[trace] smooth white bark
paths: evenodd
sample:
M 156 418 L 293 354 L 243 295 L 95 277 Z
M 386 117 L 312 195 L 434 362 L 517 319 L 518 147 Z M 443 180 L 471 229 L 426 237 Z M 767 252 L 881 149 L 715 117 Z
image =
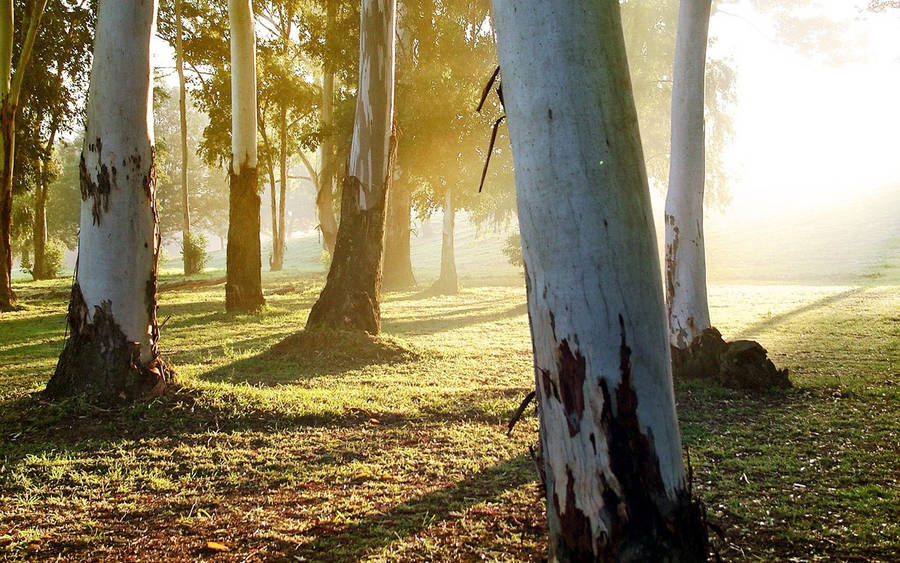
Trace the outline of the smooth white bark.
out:
M 257 168 L 257 142 L 256 49 L 254 26 L 254 19 L 251 0 L 229 0 L 228 4 L 231 39 L 232 141 L 232 174 L 239 175 L 243 167 Z
M 545 0 L 538 2 L 493 0 L 505 102 L 514 157 L 519 214 L 540 405 L 552 557 L 560 557 L 556 538 L 566 531 L 560 515 L 581 513 L 589 520 L 593 552 L 598 553 L 613 534 L 613 523 L 627 507 L 607 505 L 604 492 L 627 498 L 625 479 L 635 476 L 615 473 L 613 456 L 626 457 L 602 426 L 604 412 L 618 419 L 628 415 L 616 406 L 621 393 L 635 393 L 637 428 L 648 441 L 658 467 L 645 469 L 658 473 L 663 489 L 652 493 L 673 501 L 683 494 L 685 480 L 674 401 L 659 264 L 647 182 L 616 0 Z M 602 389 L 609 390 L 610 403 L 605 400 Z
M 153 169 L 152 72 L 150 57 L 150 42 L 155 30 L 157 1 L 127 0 L 100 0 L 86 115 L 87 128 L 82 156 L 86 173 L 97 192 L 85 194 L 81 209 L 77 281 L 90 314 L 107 302 L 112 316 L 129 341 L 141 343 L 141 360 L 148 361 L 154 357 L 152 349 L 155 345 L 150 307 L 155 307 L 155 284 L 152 297 L 148 295 L 148 284 L 155 283 L 155 272 L 159 246 L 159 232 L 154 210 L 155 176 Z M 109 195 L 101 192 L 108 178 Z
M 393 118 L 394 90 L 396 0 L 362 0 L 360 11 L 360 36 L 359 81 L 349 164 L 348 175 L 357 179 L 360 183 L 359 206 L 361 210 L 369 210 L 383 195 L 383 189 L 387 179 Z
M 703 203 L 705 175 L 704 88 L 705 66 L 711 0 L 682 0 L 680 5 L 673 77 L 670 175 L 665 211 L 666 245 L 666 287 L 670 344 L 681 349 L 688 347 L 693 339 L 711 325 L 708 306 L 703 228 Z

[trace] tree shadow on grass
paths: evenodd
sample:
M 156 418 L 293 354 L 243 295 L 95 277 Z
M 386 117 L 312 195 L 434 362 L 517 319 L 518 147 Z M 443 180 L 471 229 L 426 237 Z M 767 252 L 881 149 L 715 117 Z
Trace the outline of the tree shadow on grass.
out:
M 527 305 L 523 303 L 500 311 L 495 311 L 488 313 L 473 315 L 446 315 L 423 319 L 419 316 L 412 317 L 407 320 L 398 319 L 384 321 L 382 327 L 386 332 L 398 334 L 426 335 L 449 331 L 474 325 L 501 321 L 527 314 Z
M 826 307 L 859 294 L 865 290 L 861 286 L 842 292 L 824 297 L 815 301 L 783 313 L 769 317 L 739 331 L 734 337 L 734 339 L 744 339 L 763 331 L 773 328 L 797 316 Z
M 498 498 L 504 493 L 536 480 L 531 460 L 524 454 L 479 471 L 452 485 L 420 496 L 398 505 L 386 512 L 367 517 L 356 523 L 333 533 L 324 533 L 312 541 L 300 545 L 290 554 L 295 557 L 304 557 L 310 560 L 359 560 L 369 552 L 385 547 L 394 541 L 414 535 L 428 527 L 451 517 L 451 512 L 461 512 L 479 503 Z
M 292 383 L 319 377 L 338 375 L 368 367 L 416 362 L 422 359 L 422 354 L 414 348 L 399 340 L 387 336 L 375 337 L 363 332 L 320 330 L 308 331 L 303 330 L 290 334 L 259 354 L 220 367 L 201 375 L 202 380 L 235 383 L 247 383 L 260 386 L 272 386 Z

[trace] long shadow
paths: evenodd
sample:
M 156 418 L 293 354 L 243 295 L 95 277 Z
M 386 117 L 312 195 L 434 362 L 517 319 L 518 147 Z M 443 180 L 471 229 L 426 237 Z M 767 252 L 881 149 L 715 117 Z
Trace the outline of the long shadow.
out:
M 449 487 L 420 496 L 396 506 L 387 512 L 368 517 L 331 535 L 322 535 L 312 541 L 299 545 L 291 555 L 297 558 L 305 557 L 310 560 L 337 560 L 322 555 L 332 552 L 334 547 L 341 546 L 340 559 L 345 560 L 358 560 L 368 552 L 388 545 L 399 538 L 411 536 L 436 523 L 448 519 L 451 512 L 462 511 L 476 504 L 499 497 L 505 492 L 535 481 L 532 462 L 527 456 L 523 454 L 477 472 Z
M 428 335 L 474 325 L 499 321 L 520 316 L 527 313 L 527 307 L 524 303 L 502 311 L 479 315 L 449 316 L 419 320 L 386 320 L 382 326 L 385 332 L 396 334 Z
M 735 335 L 736 339 L 746 338 L 764 330 L 772 328 L 792 318 L 796 317 L 805 313 L 820 309 L 863 292 L 864 288 L 858 287 L 825 297 L 787 312 L 775 315 L 743 329 L 739 333 Z

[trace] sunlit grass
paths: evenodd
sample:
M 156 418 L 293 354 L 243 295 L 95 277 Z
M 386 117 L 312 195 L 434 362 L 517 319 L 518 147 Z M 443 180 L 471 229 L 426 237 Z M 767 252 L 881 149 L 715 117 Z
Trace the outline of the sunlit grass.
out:
M 67 280 L 19 287 L 28 308 L 0 319 L 0 553 L 12 558 L 193 559 L 203 555 L 206 540 L 225 542 L 234 561 L 302 557 L 308 560 L 536 560 L 545 555 L 541 500 L 527 446 L 534 441 L 538 421 L 529 415 L 507 439 L 504 424 L 532 384 L 530 343 L 521 277 L 506 276 L 507 285 L 468 285 L 459 296 L 429 297 L 419 290 L 387 294 L 382 313 L 388 354 L 376 348 L 357 354 L 278 355 L 271 348 L 302 328 L 321 281 L 321 276 L 290 271 L 266 278 L 267 306 L 261 314 L 234 316 L 223 313 L 223 286 L 161 293 L 162 350 L 177 372 L 179 387 L 162 399 L 113 412 L 76 401 L 51 406 L 32 398 L 52 372 L 62 343 Z M 898 392 L 900 388 L 900 286 L 783 286 L 712 286 L 713 319 L 726 336 L 759 339 L 779 364 L 790 368 L 795 390 L 757 396 L 696 383 L 678 388 L 679 413 L 694 469 L 694 486 L 728 534 L 721 550 L 727 559 L 893 559 L 900 544 Z

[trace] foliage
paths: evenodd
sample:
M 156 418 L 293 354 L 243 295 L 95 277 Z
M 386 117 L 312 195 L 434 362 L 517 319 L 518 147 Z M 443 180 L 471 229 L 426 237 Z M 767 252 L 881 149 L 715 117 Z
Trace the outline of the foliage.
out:
M 161 234 L 164 240 L 174 240 L 183 229 L 183 194 L 180 180 L 181 172 L 180 122 L 177 91 L 162 83 L 154 89 L 154 125 L 156 141 L 157 201 Z M 227 233 L 228 219 L 228 185 L 227 176 L 221 166 L 210 164 L 200 158 L 194 151 L 189 157 L 188 175 L 189 201 L 192 228 L 206 230 L 224 237 Z M 204 127 L 209 120 L 198 110 L 190 94 L 187 100 L 187 114 L 188 148 L 197 147 L 201 143 Z
M 509 235 L 503 248 L 503 253 L 506 257 L 509 263 L 514 266 L 524 266 L 524 262 L 521 244 L 521 238 L 519 232 L 517 231 Z
M 206 236 L 201 233 L 191 232 L 193 233 L 184 233 L 181 248 L 181 253 L 184 264 L 186 264 L 185 273 L 189 275 L 198 273 L 203 271 L 209 258 L 206 251 L 206 247 L 208 243 Z
M 66 250 L 66 246 L 63 242 L 56 239 L 51 238 L 47 240 L 45 247 L 45 266 L 46 270 L 43 275 L 48 279 L 56 278 L 62 269 L 64 254 Z M 32 256 L 28 247 L 22 248 L 21 270 L 26 273 L 34 275 L 33 269 Z

